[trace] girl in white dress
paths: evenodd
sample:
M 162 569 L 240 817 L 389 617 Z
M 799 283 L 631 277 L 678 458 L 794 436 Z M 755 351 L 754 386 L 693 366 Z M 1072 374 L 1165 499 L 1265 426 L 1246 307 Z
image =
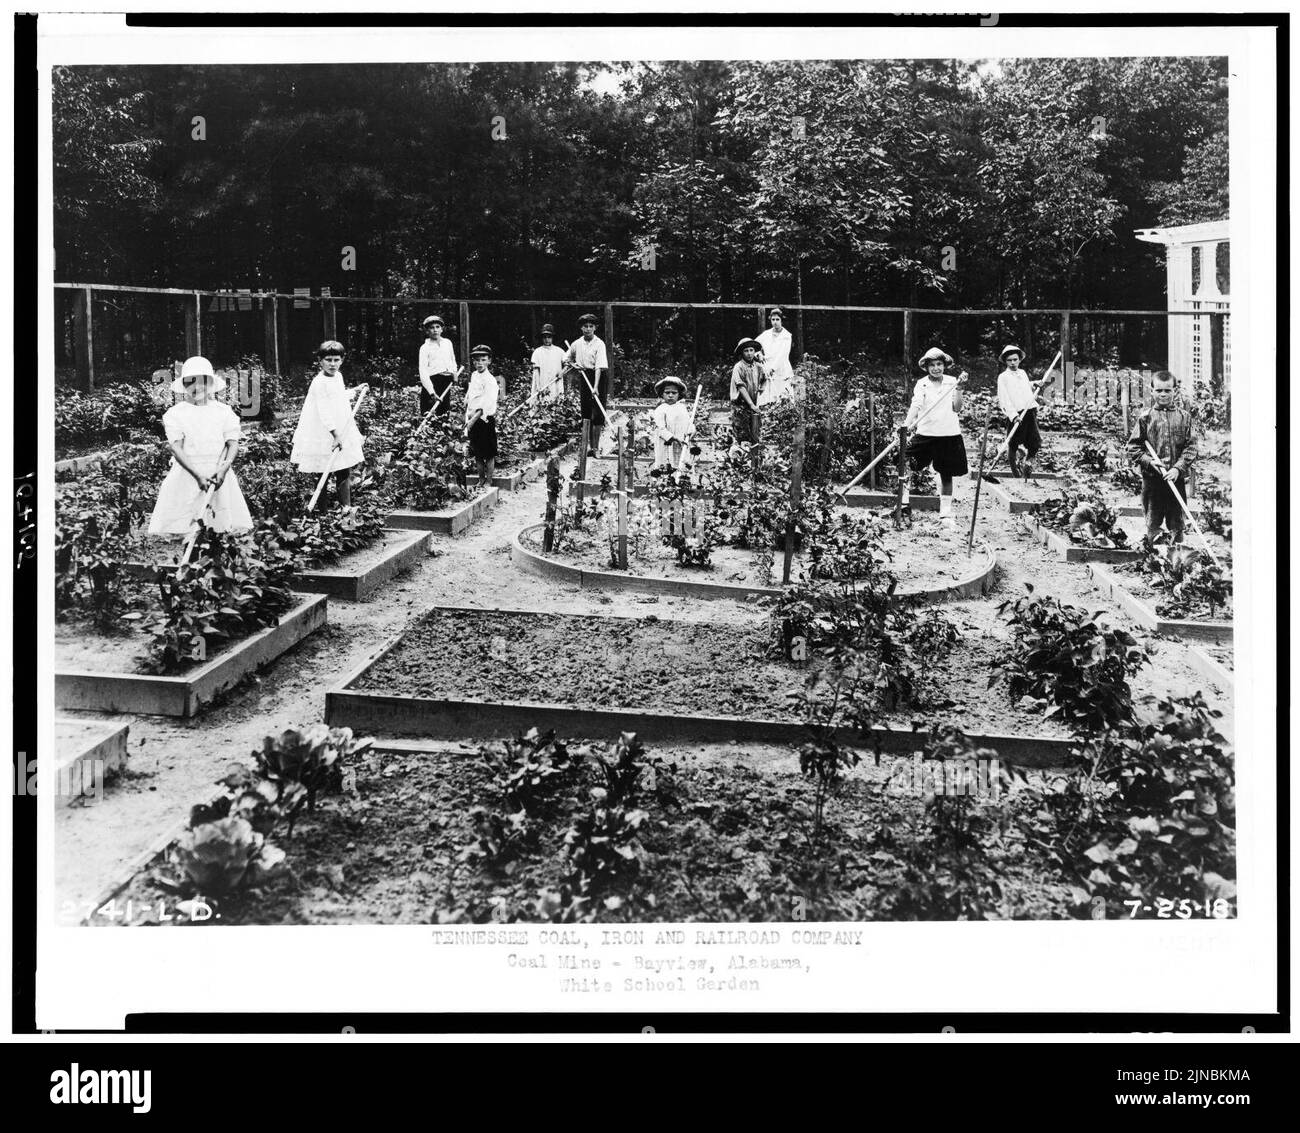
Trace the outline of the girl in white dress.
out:
M 783 315 L 780 308 L 773 308 L 769 314 L 770 327 L 758 336 L 768 380 L 760 392 L 758 404 L 762 406 L 785 399 L 793 399 L 795 395 L 793 384 L 794 375 L 790 360 L 793 337 L 783 326 Z
M 293 439 L 290 459 L 305 473 L 321 474 L 332 467 L 339 505 L 346 507 L 351 505 L 351 469 L 364 460 L 362 447 L 364 439 L 352 418 L 352 408 L 340 370 L 345 348 L 336 340 L 327 340 L 317 349 L 320 370 L 311 383 Z
M 188 534 L 197 518 L 217 532 L 251 530 L 252 518 L 231 467 L 238 451 L 241 429 L 239 417 L 226 405 L 211 399 L 213 395 L 225 388 L 225 382 L 214 374 L 210 361 L 198 355 L 185 360 L 181 375 L 170 388 L 187 399 L 171 407 L 163 415 L 164 432 L 174 460 L 161 486 L 148 528 L 148 534 Z M 216 489 L 203 516 L 198 515 L 205 494 L 215 483 Z

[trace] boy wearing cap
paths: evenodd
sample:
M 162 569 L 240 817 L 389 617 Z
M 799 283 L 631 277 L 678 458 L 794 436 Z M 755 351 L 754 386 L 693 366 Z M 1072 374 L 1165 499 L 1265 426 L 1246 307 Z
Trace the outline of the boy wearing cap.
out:
M 489 369 L 493 354 L 487 346 L 478 345 L 471 352 L 472 371 L 466 396 L 465 415 L 470 454 L 476 462 L 482 487 L 491 487 L 497 453 L 496 417 L 498 405 L 498 382 Z
M 761 419 L 759 413 L 759 405 L 767 380 L 765 368 L 756 358 L 761 348 L 757 340 L 745 337 L 738 343 L 734 355 L 738 360 L 732 370 L 729 395 L 732 406 L 732 428 L 734 439 L 737 443 L 760 443 Z
M 684 445 L 695 431 L 691 412 L 681 400 L 686 391 L 686 384 L 679 378 L 670 376 L 660 379 L 654 386 L 662 401 L 652 412 L 654 427 L 654 467 L 659 468 L 666 465 L 675 471 L 680 465 Z
M 250 530 L 254 524 L 231 467 L 238 452 L 241 433 L 240 419 L 230 407 L 214 400 L 212 396 L 226 387 L 224 380 L 216 376 L 208 359 L 195 355 L 184 362 L 181 374 L 170 386 L 173 393 L 184 395 L 185 400 L 170 407 L 163 415 L 163 427 L 173 460 L 160 488 L 148 527 L 148 534 L 186 534 L 197 518 L 215 531 Z M 202 517 L 197 514 L 209 488 L 215 488 Z
M 590 450 L 599 451 L 600 434 L 605 422 L 604 410 L 608 402 L 609 369 L 605 343 L 595 335 L 596 319 L 594 315 L 585 314 L 580 317 L 581 337 L 573 342 L 566 355 L 566 360 L 571 367 L 579 370 L 579 391 L 581 403 L 581 418 L 590 422 Z M 594 403 L 598 399 L 601 409 L 596 409 Z M 593 388 L 596 396 L 592 396 Z
M 449 390 L 457 369 L 454 349 L 451 341 L 442 337 L 443 322 L 440 316 L 431 315 L 422 322 L 427 337 L 419 351 L 419 372 L 421 389 L 420 412 L 422 419 L 436 404 L 437 410 L 434 416 L 444 416 L 448 413 L 451 401 Z
M 553 400 L 560 397 L 564 392 L 562 382 L 562 368 L 565 357 L 565 351 L 553 343 L 554 327 L 548 323 L 541 328 L 542 345 L 533 350 L 531 357 L 532 373 L 532 383 L 530 394 L 532 400 Z
M 760 393 L 759 404 L 764 405 L 794 396 L 794 376 L 790 361 L 793 337 L 783 326 L 783 315 L 780 308 L 773 308 L 769 313 L 769 328 L 761 333 L 757 339 L 767 375 L 767 384 Z
M 1177 378 L 1165 369 L 1152 375 L 1153 405 L 1140 413 L 1126 445 L 1130 463 L 1138 465 L 1142 478 L 1141 496 L 1149 542 L 1160 533 L 1162 524 L 1167 527 L 1175 543 L 1183 541 L 1184 513 L 1174 494 L 1175 489 L 1183 500 L 1187 501 L 1187 476 L 1197 456 L 1193 417 L 1188 411 L 1176 406 Z M 1153 458 L 1147 447 L 1149 443 L 1159 460 Z
M 907 455 L 912 467 L 917 470 L 932 465 L 941 480 L 940 519 L 946 528 L 955 528 L 952 506 L 953 477 L 966 475 L 969 470 L 958 416 L 962 407 L 961 386 L 967 378 L 965 371 L 955 378 L 945 374 L 945 367 L 952 364 L 952 358 L 938 348 L 931 348 L 918 362 L 926 375 L 917 381 L 904 426 L 917 429 L 908 444 Z M 908 484 L 902 485 L 903 505 L 910 512 Z
M 999 407 L 1012 428 L 1005 441 L 1012 473 L 1020 475 L 1019 450 L 1024 449 L 1024 476 L 1032 476 L 1032 462 L 1042 445 L 1037 421 L 1038 395 L 1025 370 L 1021 369 L 1024 353 L 1017 345 L 1011 344 L 1004 347 L 999 357 L 1006 367 L 999 375 L 997 393 Z

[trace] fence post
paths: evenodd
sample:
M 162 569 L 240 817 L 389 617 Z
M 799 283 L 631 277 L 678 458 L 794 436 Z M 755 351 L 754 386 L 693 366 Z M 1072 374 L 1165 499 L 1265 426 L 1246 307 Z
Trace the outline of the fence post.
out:
M 607 356 L 612 353 L 614 345 L 614 315 L 612 302 L 604 305 L 604 339 L 606 344 Z M 608 392 L 608 398 L 612 401 L 615 395 L 614 377 L 611 371 L 607 374 Z
M 470 337 L 470 315 L 468 302 L 459 302 L 460 342 L 461 347 L 460 356 L 461 364 L 468 369 L 470 365 L 469 353 L 472 348 Z
M 1060 337 L 1059 348 L 1061 352 L 1061 358 L 1062 374 L 1069 377 L 1072 383 L 1074 372 L 1071 357 L 1071 344 L 1070 315 L 1069 311 L 1062 311 L 1060 319 Z
M 765 325 L 765 308 L 761 306 L 756 307 L 757 323 L 757 329 L 754 337 L 756 337 L 767 329 Z
M 89 287 L 76 292 L 74 311 L 74 350 L 77 381 L 79 386 L 87 391 L 94 389 L 93 308 L 93 292 Z
M 876 393 L 871 393 L 868 400 L 869 432 L 868 461 L 874 460 L 877 454 L 876 437 Z M 877 478 L 876 471 L 874 467 L 869 474 L 868 487 L 872 490 L 877 489 Z
M 794 431 L 790 485 L 790 509 L 784 534 L 784 548 L 782 580 L 783 584 L 790 584 L 797 517 L 798 511 L 802 503 L 802 475 L 805 439 L 805 425 L 802 405 L 800 403 Z
M 914 315 L 912 309 L 905 309 L 903 313 L 903 349 L 905 373 L 910 373 L 912 367 L 915 363 L 915 330 Z
M 1123 430 L 1125 441 L 1130 436 L 1130 383 L 1131 375 L 1126 373 L 1121 377 L 1120 393 Z
M 199 297 L 196 292 L 194 299 L 194 303 L 186 306 L 184 314 L 184 325 L 185 347 L 187 356 L 201 355 L 201 338 L 199 302 Z
M 337 340 L 337 316 L 335 303 L 332 297 L 327 294 L 322 297 L 322 320 L 323 339 L 330 340 Z

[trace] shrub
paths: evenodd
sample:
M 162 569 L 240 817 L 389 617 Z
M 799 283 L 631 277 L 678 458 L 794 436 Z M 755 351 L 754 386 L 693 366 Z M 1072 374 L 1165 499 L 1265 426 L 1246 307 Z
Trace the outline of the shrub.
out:
M 1026 696 L 1051 703 L 1047 716 L 1059 715 L 1074 731 L 1092 735 L 1134 718 L 1129 678 L 1150 660 L 1129 633 L 1099 625 L 1095 616 L 1051 597 L 1035 595 L 1031 584 L 1025 584 L 1029 593 L 1013 602 L 1003 602 L 999 608 L 1013 629 L 1013 643 L 990 677 L 990 687 L 999 680 L 1005 681 L 1011 698 Z
M 141 434 L 163 439 L 162 414 L 168 406 L 160 401 L 157 388 L 148 382 L 124 382 L 112 384 L 88 393 L 71 390 L 57 390 L 55 397 L 55 445 L 60 449 L 109 444 Z
M 120 506 L 121 487 L 97 473 L 57 486 L 55 517 L 55 610 L 61 620 L 76 611 L 87 611 L 96 625 L 107 630 L 115 627 L 131 605 L 122 565 L 130 556 L 130 512 Z

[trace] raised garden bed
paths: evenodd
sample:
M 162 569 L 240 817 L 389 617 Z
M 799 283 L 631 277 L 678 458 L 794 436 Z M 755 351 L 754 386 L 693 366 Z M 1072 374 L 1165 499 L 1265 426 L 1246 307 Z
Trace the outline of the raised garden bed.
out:
M 645 739 L 697 742 L 728 741 L 800 744 L 807 736 L 789 697 L 802 687 L 806 672 L 766 654 L 767 628 L 644 619 L 434 608 L 326 695 L 326 722 L 359 732 L 446 738 L 497 737 L 535 726 L 568 736 L 600 738 L 631 730 Z M 952 701 L 951 719 L 968 719 L 956 696 L 968 699 L 979 720 L 1000 720 L 1004 726 L 979 737 L 978 744 L 995 748 L 1005 760 L 1031 766 L 1060 766 L 1073 742 L 1062 729 L 1007 702 L 989 705 L 985 640 L 980 636 L 936 667 L 934 675 Z M 909 753 L 917 746 L 911 725 L 918 712 L 902 712 L 868 736 L 844 736 L 847 741 Z
M 542 820 L 538 851 L 513 860 L 505 871 L 462 860 L 462 851 L 477 840 L 474 807 L 493 806 L 500 793 L 490 767 L 472 751 L 375 751 L 355 764 L 355 790 L 326 798 L 279 843 L 289 856 L 293 873 L 251 895 L 206 899 L 200 925 L 176 911 L 176 894 L 158 882 L 175 871 L 166 866 L 166 850 L 181 834 L 179 827 L 141 854 L 97 900 L 86 923 L 95 927 L 389 924 L 456 925 L 493 922 L 546 922 L 533 903 L 541 889 L 557 889 L 566 863 L 560 847 L 570 818 L 564 813 Z M 892 762 L 844 783 L 828 810 L 827 829 L 845 859 L 832 887 L 818 881 L 825 868 L 809 847 L 813 786 L 791 774 L 770 775 L 744 766 L 683 766 L 670 774 L 674 804 L 661 803 L 653 793 L 639 802 L 649 811 L 638 837 L 644 854 L 637 889 L 654 899 L 613 907 L 595 901 L 592 918 L 600 923 L 789 921 L 796 894 L 807 920 L 856 922 L 898 918 L 888 910 L 904 880 L 901 862 L 877 851 L 880 830 L 905 831 L 924 805 L 919 793 L 887 788 Z M 1052 863 L 1032 847 L 1000 864 L 998 917 L 1067 920 L 1072 905 L 1069 887 Z M 661 755 L 651 744 L 644 755 Z
M 65 474 L 77 475 L 99 467 L 105 454 L 101 452 L 96 452 L 80 456 L 69 457 L 55 461 L 54 471 L 56 475 Z
M 1159 633 L 1181 637 L 1190 637 L 1208 641 L 1232 643 L 1233 625 L 1230 614 L 1225 619 L 1172 619 L 1162 617 L 1156 613 L 1154 595 L 1133 570 L 1117 572 L 1095 563 L 1088 566 L 1096 586 L 1140 624 Z
M 522 570 L 586 588 L 683 594 L 703 598 L 777 598 L 781 592 L 779 585 L 766 584 L 759 576 L 753 551 L 727 547 L 713 548 L 714 569 L 680 566 L 671 550 L 655 545 L 641 558 L 634 558 L 629 548 L 629 572 L 610 568 L 604 533 L 579 551 L 542 553 L 545 524 L 535 524 L 520 530 L 511 546 L 511 559 Z M 900 537 L 896 546 L 885 545 L 887 551 L 900 556 L 892 566 L 899 579 L 898 597 L 928 601 L 976 597 L 991 588 L 996 564 L 995 553 L 982 543 L 968 559 L 964 542 L 938 536 L 920 543 Z M 774 550 L 773 571 L 781 571 L 781 551 Z M 791 577 L 796 577 L 803 557 L 796 554 Z
M 427 531 L 439 535 L 454 536 L 459 534 L 488 513 L 499 501 L 499 489 L 494 486 L 472 500 L 453 503 L 435 511 L 423 511 L 400 509 L 390 513 L 386 521 L 388 527 Z
M 160 676 L 139 673 L 138 662 L 145 649 L 145 636 L 138 631 L 110 637 L 94 633 L 81 625 L 60 625 L 56 627 L 55 703 L 58 708 L 191 717 L 220 694 L 260 667 L 270 663 L 327 622 L 327 596 L 315 595 L 305 598 L 281 617 L 279 623 L 233 644 L 180 675 Z
M 129 724 L 86 719 L 55 718 L 56 774 L 55 806 L 67 806 L 75 799 L 98 798 L 106 775 L 126 766 Z
M 852 488 L 843 497 L 847 506 L 869 508 L 893 508 L 897 501 L 897 492 L 880 491 L 858 488 Z M 940 497 L 936 495 L 914 494 L 909 497 L 909 505 L 913 511 L 938 511 Z
M 336 563 L 300 572 L 294 576 L 293 584 L 296 590 L 325 594 L 348 601 L 363 601 L 396 575 L 419 562 L 428 551 L 430 536 L 427 532 L 403 530 L 385 530 L 380 541 L 370 546 L 340 557 Z
M 1090 547 L 1072 542 L 1068 537 L 1037 522 L 1032 514 L 1023 514 L 1022 522 L 1026 529 L 1064 562 L 1094 562 L 1113 563 L 1129 561 L 1138 557 L 1138 551 L 1130 549 Z

